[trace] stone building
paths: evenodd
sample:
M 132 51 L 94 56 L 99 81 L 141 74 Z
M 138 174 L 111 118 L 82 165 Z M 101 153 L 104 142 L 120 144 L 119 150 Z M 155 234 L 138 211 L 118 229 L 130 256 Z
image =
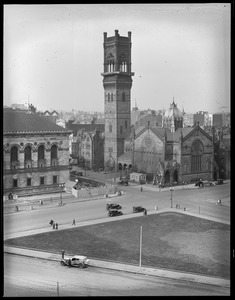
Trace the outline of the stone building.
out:
M 88 131 L 80 130 L 78 133 L 78 144 L 80 164 L 81 165 L 87 169 L 97 170 L 103 168 L 104 166 L 104 133 L 99 131 L 97 128 L 93 131 Z
M 125 153 L 118 158 L 119 170 L 123 172 L 130 172 L 135 171 L 147 174 L 149 179 L 165 185 L 170 185 L 185 182 L 189 183 L 193 182 L 197 179 L 209 180 L 213 180 L 214 159 L 212 137 L 207 134 L 200 126 L 192 127 L 178 128 L 175 132 L 171 132 L 169 128 L 145 126 L 141 126 L 131 134 L 125 141 Z
M 132 77 L 134 74 L 131 70 L 131 32 L 128 32 L 128 37 L 120 36 L 117 29 L 115 31 L 115 36 L 107 37 L 107 33 L 104 31 L 104 67 L 102 75 L 103 77 L 105 117 L 105 135 L 104 158 L 104 164 L 106 169 L 111 170 L 117 170 L 117 162 L 118 158 L 124 151 L 124 140 L 130 133 L 131 123 L 131 97 Z
M 4 109 L 3 116 L 4 120 L 3 125 L 3 159 L 4 163 L 3 170 L 3 178 L 4 194 L 13 193 L 19 195 L 58 191 L 60 188 L 59 184 L 64 184 L 69 178 L 69 158 L 68 137 L 71 132 L 31 112 L 19 111 L 8 109 Z

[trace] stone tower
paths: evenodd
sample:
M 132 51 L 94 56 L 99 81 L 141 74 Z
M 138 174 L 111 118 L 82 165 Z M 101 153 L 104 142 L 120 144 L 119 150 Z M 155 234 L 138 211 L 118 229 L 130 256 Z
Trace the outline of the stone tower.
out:
M 120 36 L 117 29 L 115 31 L 115 35 L 111 37 L 107 37 L 107 33 L 104 31 L 104 71 L 101 75 L 103 76 L 104 98 L 105 132 L 104 159 L 105 170 L 113 170 L 117 171 L 117 160 L 120 155 L 124 153 L 124 139 L 130 134 L 131 118 L 131 98 L 132 76 L 135 74 L 131 72 L 131 32 L 129 32 L 127 37 Z

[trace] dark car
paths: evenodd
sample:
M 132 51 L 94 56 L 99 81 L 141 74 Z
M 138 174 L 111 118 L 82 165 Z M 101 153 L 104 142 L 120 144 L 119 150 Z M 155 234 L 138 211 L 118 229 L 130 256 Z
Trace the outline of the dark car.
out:
M 128 180 L 119 180 L 118 184 L 121 185 L 123 185 L 128 186 L 129 185 Z
M 138 207 L 133 206 L 133 213 L 136 213 L 145 211 L 145 208 L 141 206 L 136 206 Z
M 108 215 L 108 216 L 113 217 L 111 216 L 116 216 L 123 215 L 123 213 L 121 211 L 117 210 L 109 210 Z
M 118 204 L 114 203 L 112 204 L 106 204 L 106 208 L 107 210 L 111 209 L 115 209 L 118 210 L 122 208 L 122 206 Z
M 195 186 L 203 187 L 204 185 L 203 181 L 201 179 L 197 181 L 196 180 Z

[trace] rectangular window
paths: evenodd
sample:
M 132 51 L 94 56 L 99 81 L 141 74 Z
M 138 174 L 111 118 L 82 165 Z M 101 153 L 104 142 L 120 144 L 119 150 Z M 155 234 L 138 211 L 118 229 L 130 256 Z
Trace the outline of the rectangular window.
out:
M 18 187 L 18 180 L 17 179 L 13 179 L 13 186 L 14 188 Z
M 125 121 L 125 129 L 127 129 L 127 121 Z
M 109 132 L 112 132 L 112 125 L 109 125 Z
M 31 178 L 27 178 L 27 186 L 31 186 Z
M 44 177 L 40 177 L 40 185 L 44 185 Z
M 57 176 L 55 176 L 57 175 L 53 176 L 53 184 L 56 184 L 57 182 Z
M 122 134 L 123 130 L 122 131 L 122 126 L 120 126 L 120 134 Z

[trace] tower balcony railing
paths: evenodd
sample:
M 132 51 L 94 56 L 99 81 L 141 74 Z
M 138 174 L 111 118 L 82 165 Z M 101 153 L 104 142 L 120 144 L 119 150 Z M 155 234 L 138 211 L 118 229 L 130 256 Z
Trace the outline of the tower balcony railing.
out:
M 135 73 L 133 72 L 116 71 L 111 71 L 109 72 L 102 72 L 101 74 L 102 76 L 117 75 L 123 75 L 130 76 L 134 76 Z

